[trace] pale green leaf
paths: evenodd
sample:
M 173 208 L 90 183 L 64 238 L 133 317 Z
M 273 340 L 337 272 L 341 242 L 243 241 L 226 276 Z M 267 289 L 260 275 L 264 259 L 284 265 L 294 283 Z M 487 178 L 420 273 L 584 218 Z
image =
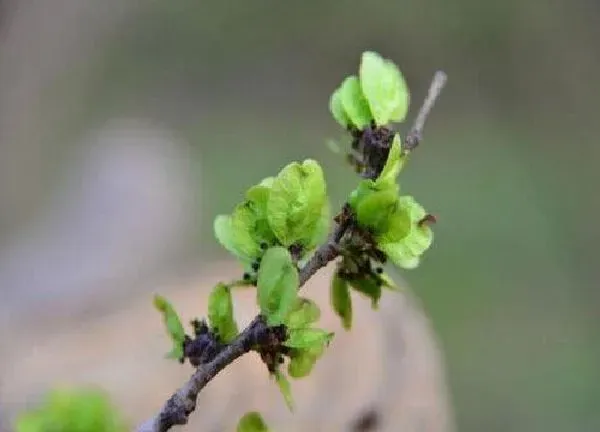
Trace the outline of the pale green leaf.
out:
M 349 119 L 352 125 L 361 130 L 370 124 L 373 117 L 370 112 L 369 105 L 362 92 L 359 80 L 357 76 L 350 76 L 343 81 L 340 88 L 340 97 L 343 109 L 346 115 Z
M 301 164 L 294 162 L 283 168 L 273 183 L 269 197 L 267 208 L 267 216 L 270 227 L 281 244 L 287 247 L 293 244 L 299 243 L 304 246 L 309 245 L 322 230 L 322 223 L 323 207 L 327 204 L 326 187 L 323 172 L 320 166 L 316 161 L 308 159 Z
M 329 103 L 329 108 L 332 115 L 338 124 L 340 124 L 343 128 L 347 128 L 352 123 L 345 111 L 342 102 L 341 94 L 342 88 L 340 87 L 332 93 Z
M 375 121 L 378 126 L 382 126 L 387 124 L 392 121 L 400 121 L 404 119 L 408 108 L 409 100 L 409 95 L 405 81 L 397 67 L 390 61 L 383 58 L 375 52 L 368 51 L 363 53 L 359 70 L 360 84 L 362 92 L 368 103 L 370 110 Z
M 281 324 L 295 305 L 297 297 L 297 290 L 299 286 L 299 277 L 297 269 L 288 250 L 282 247 L 272 247 L 266 251 L 263 257 L 258 271 L 257 286 L 258 303 L 260 308 L 261 314 L 266 317 L 268 324 L 272 326 Z
M 379 244 L 378 248 L 385 253 L 388 258 L 397 266 L 401 268 L 408 269 L 412 269 L 417 267 L 420 260 L 418 256 L 415 256 L 405 244 L 401 242 L 395 243 L 389 243 Z
M 398 205 L 398 196 L 394 189 L 388 190 L 374 191 L 360 199 L 356 205 L 356 215 L 358 222 L 361 226 L 370 228 L 376 234 L 386 232 L 388 228 L 390 218 L 395 212 Z

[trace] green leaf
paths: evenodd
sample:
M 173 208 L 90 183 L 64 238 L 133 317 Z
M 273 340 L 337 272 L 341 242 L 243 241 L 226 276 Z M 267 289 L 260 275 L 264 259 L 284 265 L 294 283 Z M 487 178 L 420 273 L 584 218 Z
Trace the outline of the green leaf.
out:
M 361 130 L 368 126 L 373 118 L 369 109 L 369 105 L 362 92 L 359 80 L 357 76 L 350 76 L 343 81 L 339 90 L 340 92 L 339 99 L 340 97 L 343 110 L 350 121 L 357 129 Z
M 391 215 L 394 214 L 398 205 L 398 198 L 396 190 L 388 190 L 374 191 L 357 202 L 356 209 L 356 215 L 359 225 L 370 228 L 376 235 L 387 231 Z
M 384 59 L 378 54 L 374 52 L 368 51 L 363 53 L 359 70 L 360 86 L 375 121 L 378 126 L 382 126 L 387 124 L 391 121 L 402 121 L 406 115 L 409 103 L 409 94 L 406 84 L 402 75 L 398 69 L 391 61 Z
M 335 334 L 322 329 L 312 328 L 305 328 L 303 329 L 290 329 L 288 338 L 284 343 L 284 345 L 290 348 L 303 349 L 307 349 L 319 345 L 328 345 Z
M 227 343 L 231 342 L 238 335 L 238 328 L 233 315 L 233 302 L 230 288 L 222 283 L 218 283 L 213 289 L 209 297 L 208 306 L 208 316 L 211 327 L 219 336 L 222 342 Z
M 321 245 L 321 244 L 325 242 L 329 234 L 331 227 L 331 206 L 329 200 L 326 198 L 321 208 L 321 214 L 314 227 L 312 237 L 306 244 L 306 249 L 310 251 Z
M 304 246 L 311 243 L 322 230 L 323 206 L 327 205 L 326 187 L 323 172 L 320 166 L 316 161 L 308 159 L 301 164 L 295 162 L 284 167 L 273 182 L 267 206 L 267 216 L 270 227 L 281 244 L 287 247 L 298 242 Z
M 46 395 L 41 405 L 32 410 L 24 412 L 16 419 L 15 426 L 16 432 L 46 432 L 53 431 L 86 432 L 90 431 L 99 432 L 123 432 L 128 429 L 122 417 L 112 404 L 105 392 L 90 388 L 73 389 L 63 388 L 57 388 Z
M 261 314 L 266 317 L 268 325 L 273 326 L 281 324 L 294 306 L 297 298 L 297 290 L 299 286 L 299 277 L 297 269 L 288 250 L 282 247 L 274 247 L 267 250 L 263 257 L 258 271 L 257 286 L 258 303 L 260 308 Z
M 332 306 L 335 312 L 341 319 L 342 325 L 345 330 L 350 330 L 352 325 L 352 299 L 350 295 L 349 287 L 347 281 L 340 277 L 336 272 L 333 276 L 331 285 L 330 296 Z
M 329 109 L 337 123 L 341 125 L 343 128 L 347 128 L 352 123 L 345 111 L 342 102 L 341 93 L 342 89 L 341 86 L 333 92 L 330 99 L 329 104 Z
M 402 144 L 400 136 L 397 132 L 393 139 L 391 147 L 386 162 L 382 171 L 378 178 L 376 180 L 374 185 L 376 189 L 381 189 L 397 185 L 397 178 L 403 167 L 408 155 L 402 153 Z
M 269 429 L 266 424 L 260 413 L 256 412 L 248 412 L 242 417 L 238 423 L 237 432 L 269 432 Z
M 373 309 L 377 309 L 382 292 L 382 283 L 378 280 L 370 275 L 366 275 L 366 276 L 348 281 L 348 282 L 353 289 L 371 299 L 371 305 Z
M 163 297 L 155 294 L 153 303 L 156 309 L 162 313 L 163 317 L 163 321 L 167 330 L 167 332 L 173 343 L 173 348 L 167 355 L 168 358 L 179 359 L 183 358 L 183 343 L 185 339 L 185 332 L 177 313 L 169 302 Z
M 297 379 L 305 377 L 310 374 L 316 362 L 317 357 L 308 351 L 299 351 L 298 354 L 292 357 L 288 365 L 288 373 L 290 377 Z
M 291 390 L 291 386 L 289 381 L 278 369 L 274 374 L 275 380 L 283 396 L 287 406 L 290 411 L 294 411 L 294 402 Z
M 296 302 L 296 304 L 293 309 L 287 317 L 284 324 L 289 328 L 300 328 L 305 327 L 314 322 L 318 321 L 320 317 L 320 310 L 317 304 L 310 299 L 299 297 Z
M 219 215 L 215 218 L 214 225 L 214 230 L 216 238 L 223 247 L 239 259 L 245 262 L 250 262 L 257 256 L 260 250 L 246 228 L 240 228 L 240 215 L 237 216 L 235 226 L 233 222 L 233 217 L 229 215 Z
M 420 260 L 418 256 L 413 255 L 405 244 L 401 242 L 395 243 L 386 243 L 378 245 L 379 249 L 397 266 L 401 268 L 408 269 L 413 269 L 418 267 Z
M 402 290 L 388 274 L 384 273 L 383 273 L 378 275 L 378 276 L 382 283 L 382 286 L 387 288 L 391 290 L 392 291 L 401 292 Z
M 407 215 L 410 222 L 408 232 L 399 238 L 395 238 L 389 233 L 378 239 L 378 248 L 385 253 L 392 262 L 399 267 L 407 269 L 411 269 L 417 267 L 420 261 L 420 257 L 431 245 L 433 241 L 433 232 L 429 226 L 419 223 L 427 214 L 423 207 L 415 201 L 413 197 L 409 196 L 403 196 L 399 198 L 399 212 Z

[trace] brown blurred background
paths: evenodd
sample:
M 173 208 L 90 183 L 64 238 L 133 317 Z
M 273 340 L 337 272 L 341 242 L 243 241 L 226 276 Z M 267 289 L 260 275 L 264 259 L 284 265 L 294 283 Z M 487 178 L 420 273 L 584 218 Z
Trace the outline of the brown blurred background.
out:
M 19 339 L 23 321 L 81 313 L 94 314 L 125 298 L 148 296 L 158 286 L 197 274 L 202 265 L 226 257 L 212 238 L 212 217 L 231 208 L 246 187 L 293 159 L 313 157 L 324 163 L 333 203 L 341 203 L 356 179 L 325 147 L 326 140 L 343 136 L 327 111 L 328 97 L 343 77 L 356 70 L 362 50 L 373 49 L 394 60 L 406 76 L 416 109 L 436 68 L 446 70 L 450 81 L 426 128 L 424 141 L 404 175 L 403 187 L 437 215 L 436 242 L 419 269 L 403 274 L 421 300 L 443 347 L 452 401 L 459 431 L 600 431 L 600 311 L 599 268 L 593 261 L 600 230 L 594 217 L 600 207 L 595 190 L 600 151 L 597 144 L 600 86 L 600 3 L 583 0 L 481 2 L 472 0 L 287 2 L 56 0 L 0 0 L 0 318 L 5 353 L 11 350 L 10 341 Z

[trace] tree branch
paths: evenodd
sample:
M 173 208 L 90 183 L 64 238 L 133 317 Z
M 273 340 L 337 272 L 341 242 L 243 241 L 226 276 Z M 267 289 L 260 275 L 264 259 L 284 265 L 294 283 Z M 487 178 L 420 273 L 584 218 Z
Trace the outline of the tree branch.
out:
M 234 341 L 224 347 L 210 362 L 199 365 L 186 384 L 170 397 L 157 415 L 138 426 L 137 432 L 167 432 L 172 426 L 186 424 L 189 416 L 195 409 L 198 395 L 203 388 L 221 371 L 240 357 L 249 352 L 263 340 L 269 329 L 265 322 L 259 314 L 238 336 Z M 319 270 L 338 257 L 340 242 L 352 225 L 352 211 L 347 203 L 336 218 L 337 225 L 327 241 L 321 245 L 305 265 L 299 272 L 299 289 Z M 444 72 L 438 71 L 434 77 L 427 96 L 404 143 L 405 150 L 411 151 L 421 142 L 424 124 L 427 117 L 446 82 L 446 76 Z
M 146 421 L 138 427 L 137 432 L 167 432 L 172 426 L 186 424 L 190 414 L 194 411 L 198 394 L 219 372 L 243 355 L 252 350 L 253 346 L 259 344 L 269 328 L 259 314 L 234 341 L 227 345 L 217 354 L 213 360 L 198 367 L 185 385 L 172 395 L 156 416 Z M 339 253 L 339 243 L 349 227 L 351 219 L 345 214 L 347 206 L 340 216 L 340 220 L 327 242 L 320 246 L 307 263 L 299 272 L 300 288 L 319 270 L 335 259 Z

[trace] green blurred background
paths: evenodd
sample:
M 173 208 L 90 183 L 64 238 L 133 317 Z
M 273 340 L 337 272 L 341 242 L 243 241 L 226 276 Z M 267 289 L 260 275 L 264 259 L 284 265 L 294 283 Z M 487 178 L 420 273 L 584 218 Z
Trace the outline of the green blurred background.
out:
M 191 244 L 180 257 L 183 262 L 224 257 L 212 238 L 212 217 L 231 208 L 248 186 L 294 159 L 316 158 L 324 165 L 333 202 L 340 204 L 355 182 L 355 176 L 325 147 L 326 140 L 344 136 L 328 112 L 328 97 L 344 76 L 356 71 L 362 51 L 372 49 L 394 60 L 404 73 L 412 94 L 410 123 L 436 69 L 446 70 L 450 81 L 426 126 L 424 140 L 404 174 L 403 191 L 415 195 L 438 219 L 435 244 L 420 267 L 404 274 L 423 302 L 443 345 L 459 431 L 600 431 L 600 311 L 599 268 L 594 262 L 600 229 L 595 218 L 600 206 L 596 197 L 599 122 L 600 3 L 582 0 L 484 2 L 475 0 L 264 2 L 178 0 L 170 1 L 86 3 L 87 20 L 70 33 L 67 43 L 36 51 L 24 40 L 20 50 L 40 57 L 27 67 L 37 71 L 46 61 L 58 64 L 29 103 L 12 109 L 8 93 L 4 93 L 5 120 L 19 108 L 21 120 L 6 120 L 2 144 L 2 216 L 0 220 L 0 248 L 27 234 L 26 224 L 42 211 L 47 200 L 61 184 L 61 175 L 85 133 L 117 117 L 145 118 L 172 131 L 189 146 L 197 190 L 198 225 L 187 233 Z M 8 33 L 20 1 L 7 1 L 7 18 L 0 21 L 0 30 Z M 30 70 L 18 70 L 19 55 L 5 57 L 5 69 L 11 61 L 14 76 L 5 75 L 5 90 L 11 87 L 10 80 Z M 80 45 L 63 62 L 59 55 L 75 42 Z

